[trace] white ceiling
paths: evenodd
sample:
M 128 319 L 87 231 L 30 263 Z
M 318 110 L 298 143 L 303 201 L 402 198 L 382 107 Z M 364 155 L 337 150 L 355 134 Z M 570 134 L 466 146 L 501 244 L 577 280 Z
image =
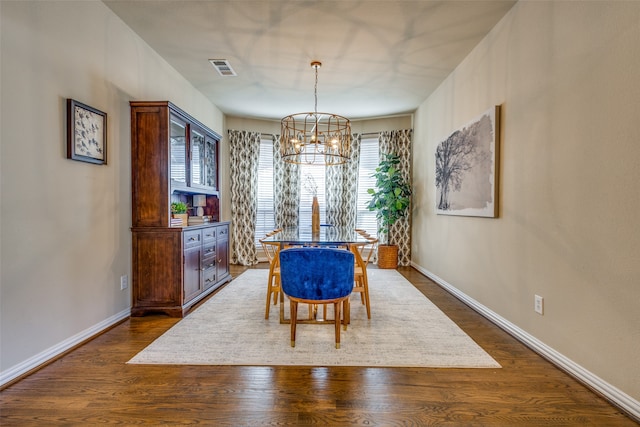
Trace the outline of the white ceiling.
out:
M 314 71 L 310 66 L 311 60 L 320 60 L 323 64 L 318 73 L 318 111 L 342 115 L 352 119 L 395 115 L 414 111 L 505 14 L 516 2 L 509 0 L 408 0 L 342 0 L 336 1 L 314 0 L 199 0 L 102 0 L 106 5 L 226 115 L 271 119 L 278 119 L 289 114 L 314 110 Z M 237 77 L 221 77 L 210 63 L 208 59 L 227 59 L 237 73 Z

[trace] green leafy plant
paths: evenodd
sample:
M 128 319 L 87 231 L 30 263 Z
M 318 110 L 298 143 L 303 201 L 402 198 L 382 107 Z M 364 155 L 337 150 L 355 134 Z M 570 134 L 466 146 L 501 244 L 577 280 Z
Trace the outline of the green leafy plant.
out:
M 406 216 L 410 205 L 411 188 L 408 182 L 403 179 L 401 172 L 398 168 L 400 161 L 400 157 L 394 153 L 383 155 L 375 173 L 370 176 L 376 177 L 376 188 L 366 190 L 372 197 L 367 206 L 370 211 L 376 211 L 378 219 L 381 225 L 381 240 L 387 243 L 390 228 L 397 220 Z
M 172 202 L 171 205 L 171 212 L 174 214 L 183 214 L 187 212 L 187 204 L 186 204 L 182 202 Z

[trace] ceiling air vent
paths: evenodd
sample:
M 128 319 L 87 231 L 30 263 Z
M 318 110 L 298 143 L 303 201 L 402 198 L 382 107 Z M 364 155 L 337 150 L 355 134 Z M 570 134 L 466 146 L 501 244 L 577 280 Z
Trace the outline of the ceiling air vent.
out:
M 209 62 L 211 63 L 221 76 L 226 77 L 233 76 L 237 76 L 236 72 L 232 68 L 228 60 L 224 59 L 210 59 Z

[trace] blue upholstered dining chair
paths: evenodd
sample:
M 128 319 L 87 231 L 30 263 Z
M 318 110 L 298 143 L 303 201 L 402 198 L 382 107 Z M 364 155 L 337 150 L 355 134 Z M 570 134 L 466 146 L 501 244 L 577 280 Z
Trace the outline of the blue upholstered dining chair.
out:
M 298 303 L 317 304 L 334 304 L 335 324 L 335 348 L 340 349 L 340 342 L 341 304 L 347 315 L 348 305 L 348 299 L 353 289 L 354 271 L 354 254 L 348 250 L 317 247 L 303 247 L 301 248 L 291 248 L 280 251 L 280 270 L 281 290 L 290 299 L 291 335 L 291 346 L 295 347 L 297 312 Z M 345 327 L 347 316 L 345 314 Z

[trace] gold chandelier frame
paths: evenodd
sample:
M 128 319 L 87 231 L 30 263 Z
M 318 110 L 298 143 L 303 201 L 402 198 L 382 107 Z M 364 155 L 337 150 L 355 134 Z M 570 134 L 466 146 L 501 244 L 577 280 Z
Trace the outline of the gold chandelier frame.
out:
M 311 66 L 315 71 L 315 85 L 314 89 L 315 99 L 314 112 L 298 113 L 284 117 L 281 121 L 281 149 L 283 161 L 296 164 L 323 165 L 329 166 L 343 164 L 349 161 L 350 157 L 351 135 L 351 125 L 349 119 L 336 114 L 317 112 L 317 94 L 318 70 L 322 64 L 318 61 L 312 61 Z

